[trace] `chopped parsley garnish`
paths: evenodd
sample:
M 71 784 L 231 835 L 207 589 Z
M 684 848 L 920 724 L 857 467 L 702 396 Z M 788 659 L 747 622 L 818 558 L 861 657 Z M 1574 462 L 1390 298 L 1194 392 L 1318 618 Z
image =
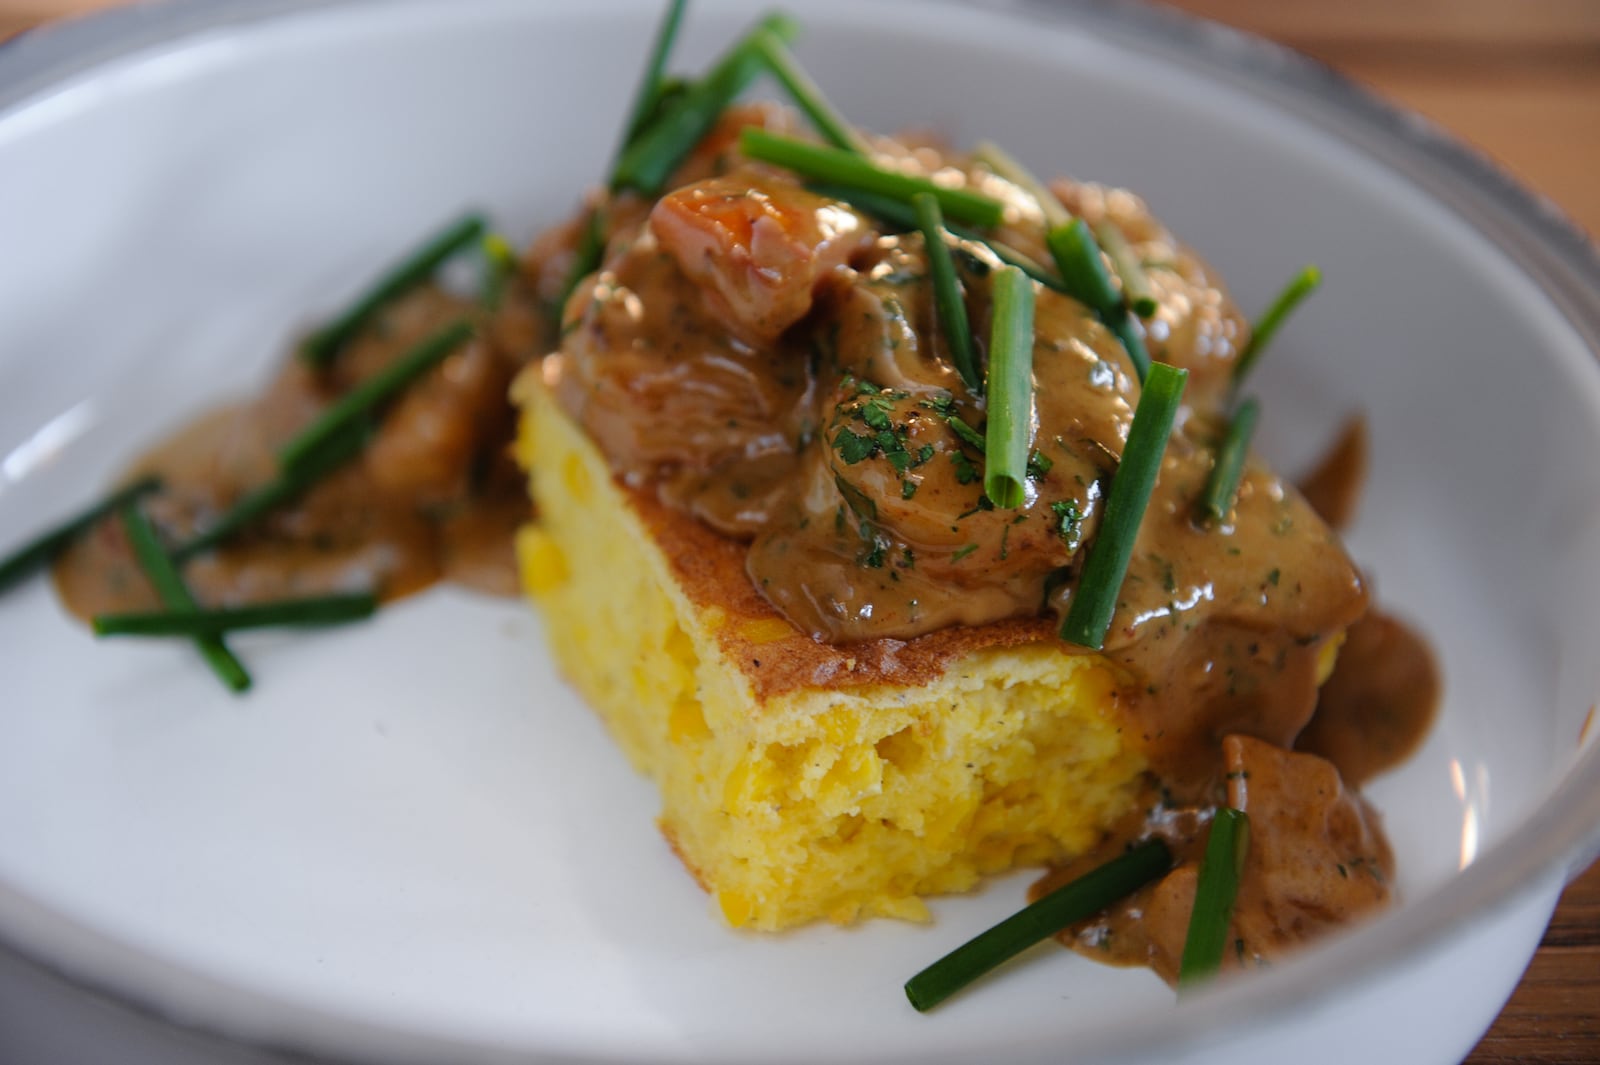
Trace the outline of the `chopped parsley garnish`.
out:
M 1101 648 L 1112 619 L 1140 525 L 1157 476 L 1188 375 L 1187 371 L 1156 362 L 1151 368 L 1137 406 L 1122 458 L 1111 486 L 1101 524 L 1059 632 L 1063 640 L 1096 650 Z
M 980 495 L 976 504 L 970 509 L 959 514 L 956 520 L 959 521 L 980 512 L 990 511 L 994 510 L 994 503 L 989 499 L 987 495 Z
M 860 433 L 849 424 L 836 425 L 832 445 L 846 465 L 854 465 L 881 454 L 901 478 L 902 498 L 909 499 L 916 493 L 917 485 L 905 477 L 909 471 L 931 460 L 937 452 L 931 444 L 922 445 L 913 452 L 908 446 L 909 420 L 897 424 L 894 418 L 897 402 L 910 398 L 908 392 L 885 389 L 866 381 L 847 376 L 842 383 L 844 390 L 855 392 L 855 398 L 842 405 L 838 420 L 859 425 L 869 431 Z M 917 417 L 914 410 L 909 418 Z
M 1084 514 L 1075 500 L 1051 502 L 1050 507 L 1057 520 L 1057 532 L 1061 539 L 1074 552 L 1081 543 L 1081 530 Z
M 857 434 L 845 427 L 840 427 L 834 438 L 834 447 L 846 463 L 853 465 L 870 457 L 877 449 L 877 444 L 874 438 Z
M 981 475 L 969 458 L 962 452 L 958 450 L 950 453 L 951 459 L 956 468 L 956 476 L 958 483 L 964 485 L 973 483 L 979 480 Z
M 1041 481 L 1053 467 L 1054 463 L 1047 455 L 1040 451 L 1034 450 L 1029 457 L 1026 468 L 1028 478 L 1035 481 Z

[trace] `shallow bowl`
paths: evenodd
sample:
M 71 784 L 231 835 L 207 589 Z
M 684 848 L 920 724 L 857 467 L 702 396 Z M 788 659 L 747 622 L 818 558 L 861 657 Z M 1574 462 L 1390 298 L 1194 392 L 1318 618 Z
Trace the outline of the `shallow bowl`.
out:
M 1531 954 L 1564 880 L 1594 857 L 1600 816 L 1600 752 L 1582 738 L 1600 678 L 1600 262 L 1580 234 L 1470 153 L 1293 54 L 1215 27 L 1140 7 L 975 6 L 830 0 L 806 5 L 800 55 L 844 112 L 871 128 L 933 127 L 959 143 L 996 139 L 1037 169 L 1131 186 L 1220 269 L 1243 307 L 1257 310 L 1303 262 L 1316 261 L 1327 279 L 1262 368 L 1266 452 L 1290 470 L 1309 460 L 1350 412 L 1367 414 L 1377 461 L 1351 545 L 1389 605 L 1429 633 L 1447 679 L 1440 721 L 1415 759 L 1370 787 L 1400 855 L 1400 906 L 1274 970 L 1180 1002 L 1148 972 L 1110 970 L 1044 947 L 932 1016 L 915 1015 L 899 991 L 907 974 L 1021 903 L 1025 874 L 937 904 L 931 927 L 883 923 L 759 938 L 725 930 L 654 831 L 655 800 L 550 667 L 538 618 L 522 607 L 441 589 L 399 604 L 370 626 L 311 638 L 241 640 L 261 683 L 238 701 L 223 695 L 183 648 L 94 646 L 39 580 L 0 599 L 0 930 L 4 967 L 140 1010 L 140 1038 L 169 1025 L 214 1055 L 226 1041 L 354 1061 L 1234 1061 L 1458 1060 L 1490 1022 Z M 605 165 L 656 14 L 655 0 L 397 2 L 249 0 L 142 8 L 26 37 L 0 51 L 0 541 L 6 545 L 98 493 L 130 455 L 201 409 L 259 387 L 290 340 L 419 234 L 468 204 L 488 209 L 517 240 L 566 215 Z M 680 58 L 698 66 L 755 14 L 743 3 L 696 3 Z

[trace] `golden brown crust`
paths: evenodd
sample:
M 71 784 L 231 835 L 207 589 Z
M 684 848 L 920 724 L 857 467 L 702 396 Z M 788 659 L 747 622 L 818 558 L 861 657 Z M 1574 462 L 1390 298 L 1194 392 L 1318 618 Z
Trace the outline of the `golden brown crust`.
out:
M 665 841 L 681 863 L 701 888 L 709 894 L 713 891 L 708 876 L 691 860 L 687 851 L 682 847 L 675 831 L 664 819 L 657 819 L 657 826 Z
M 692 517 L 667 507 L 646 491 L 615 482 L 670 563 L 680 588 L 696 609 L 721 611 L 725 620 L 714 628 L 722 654 L 745 676 L 758 703 L 805 689 L 865 687 L 870 685 L 921 686 L 941 676 L 953 660 L 987 649 L 1012 647 L 1056 638 L 1050 620 L 1044 617 L 1015 618 L 973 627 L 955 626 L 909 640 L 879 639 L 852 644 L 830 645 L 817 642 L 785 620 L 757 591 L 745 572 L 746 545 L 716 533 Z

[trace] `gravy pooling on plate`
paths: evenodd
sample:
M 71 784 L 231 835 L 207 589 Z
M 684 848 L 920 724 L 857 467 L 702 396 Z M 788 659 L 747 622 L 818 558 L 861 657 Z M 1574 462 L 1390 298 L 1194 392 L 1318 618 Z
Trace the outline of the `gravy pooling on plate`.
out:
M 505 453 L 514 420 L 505 396 L 511 377 L 541 344 L 544 320 L 514 292 L 471 340 L 394 402 L 359 456 L 212 551 L 200 554 L 185 567 L 184 576 L 202 604 L 226 607 L 299 596 L 371 591 L 383 601 L 403 597 L 444 578 L 497 595 L 515 595 L 518 586 L 510 539 L 529 511 L 521 480 Z M 317 370 L 291 357 L 262 396 L 206 414 L 135 461 L 129 475 L 157 474 L 164 486 L 144 507 L 171 544 L 183 544 L 276 474 L 279 449 L 335 400 L 392 363 L 428 334 L 461 315 L 483 315 L 471 302 L 429 286 L 400 299 L 380 315 L 329 370 Z M 80 618 L 159 609 L 160 601 L 133 558 L 119 523 L 111 519 L 63 553 L 53 572 L 65 606 Z

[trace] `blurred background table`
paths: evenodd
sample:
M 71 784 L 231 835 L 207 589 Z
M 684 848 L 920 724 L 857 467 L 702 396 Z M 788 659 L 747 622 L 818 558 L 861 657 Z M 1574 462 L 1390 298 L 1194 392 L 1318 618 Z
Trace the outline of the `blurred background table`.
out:
M 1282 0 L 1172 0 L 1173 6 L 1280 41 L 1319 59 L 1405 106 L 1420 112 L 1486 153 L 1528 185 L 1552 200 L 1592 235 L 1600 235 L 1600 0 L 1340 0 L 1336 3 L 1287 3 Z M 1593 1065 L 1600 1062 L 1600 868 L 1599 864 L 1568 889 L 1534 961 L 1499 1019 L 1467 1061 L 1470 1065 Z M 0 39 L 51 17 L 84 13 L 120 0 L 0 0 Z

